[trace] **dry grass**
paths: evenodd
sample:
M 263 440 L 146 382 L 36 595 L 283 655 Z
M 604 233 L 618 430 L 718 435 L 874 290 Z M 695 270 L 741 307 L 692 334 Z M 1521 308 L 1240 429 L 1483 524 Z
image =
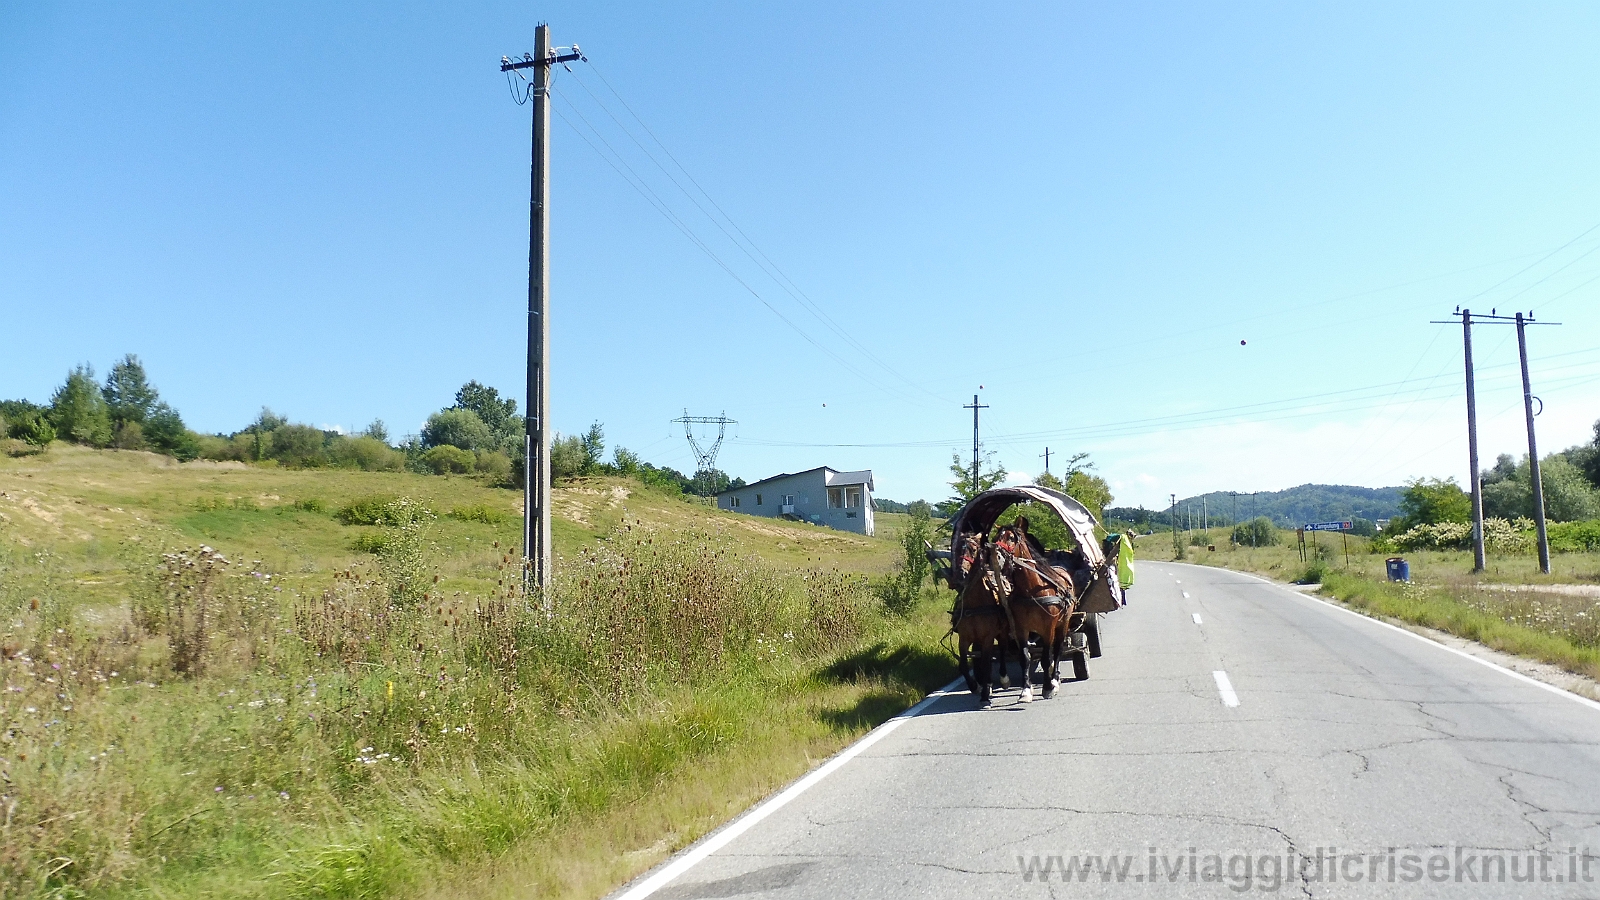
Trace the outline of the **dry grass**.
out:
M 1370 553 L 1366 539 L 1351 538 L 1348 564 L 1339 535 L 1321 535 L 1315 545 L 1324 551 L 1302 561 L 1292 532 L 1281 532 L 1282 544 L 1264 548 L 1233 548 L 1226 546 L 1226 532 L 1218 530 L 1216 551 L 1187 547 L 1185 561 L 1245 571 L 1284 581 L 1301 580 L 1321 582 L 1324 591 L 1350 606 L 1378 615 L 1442 630 L 1503 651 L 1550 663 L 1577 674 L 1600 679 L 1600 590 L 1600 553 L 1558 553 L 1552 557 L 1552 574 L 1542 574 L 1532 554 L 1490 555 L 1486 571 L 1473 574 L 1471 552 L 1427 550 L 1401 553 L 1410 565 L 1412 584 L 1398 584 L 1387 581 L 1384 554 Z M 1138 549 L 1142 559 L 1173 559 L 1170 536 L 1156 535 L 1144 539 Z
M 502 492 L 457 482 L 444 504 L 425 496 L 390 526 L 339 526 L 331 511 L 356 498 L 414 484 L 435 490 L 448 480 L 394 475 L 160 467 L 131 454 L 53 453 L 0 467 L 8 519 L 0 522 L 0 610 L 6 613 L 0 801 L 0 896 L 393 896 L 465 883 L 497 892 L 531 880 L 569 897 L 601 892 L 760 793 L 948 679 L 950 666 L 937 646 L 937 601 L 908 620 L 884 616 L 863 575 L 796 568 L 750 552 L 752 538 L 710 510 L 667 498 L 589 494 L 663 512 L 656 523 L 635 518 L 603 536 L 567 544 L 549 617 L 519 591 L 520 569 L 508 546 L 494 544 Z M 894 544 L 851 537 L 867 547 L 843 558 L 887 569 Z M 382 533 L 380 555 L 350 551 L 350 533 Z M 197 527 L 222 533 L 212 547 L 178 544 Z M 248 553 L 291 544 L 282 569 Z M 428 505 L 463 512 L 435 518 L 415 511 Z M 576 827 L 595 837 L 578 845 L 562 837 Z M 755 544 L 781 561 L 790 552 L 772 542 Z M 218 491 L 211 478 L 241 478 Z

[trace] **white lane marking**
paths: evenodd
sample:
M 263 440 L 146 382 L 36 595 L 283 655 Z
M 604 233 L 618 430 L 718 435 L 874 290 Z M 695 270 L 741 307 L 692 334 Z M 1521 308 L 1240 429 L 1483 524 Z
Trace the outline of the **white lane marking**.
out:
M 1190 597 L 1189 593 L 1185 591 L 1181 591 L 1182 597 L 1185 599 L 1189 599 Z
M 1194 624 L 1199 625 L 1203 624 L 1201 616 L 1199 613 L 1193 613 L 1192 617 Z
M 1176 578 L 1175 583 L 1182 584 L 1181 579 L 1177 579 Z
M 615 900 L 640 900 L 651 895 L 709 856 L 722 848 L 844 765 L 890 733 L 907 720 L 918 715 L 934 702 L 950 693 L 963 681 L 959 677 L 907 710 L 883 723 L 867 735 L 782 791 L 752 808 L 741 817 L 706 837 L 627 891 L 617 896 Z
M 1228 570 L 1235 574 L 1247 577 L 1284 591 L 1291 596 L 1314 601 L 1362 620 L 1420 641 L 1428 645 L 1493 669 L 1513 678 L 1600 711 L 1600 702 L 1575 694 L 1461 650 L 1435 641 L 1425 636 L 1349 609 L 1327 600 L 1287 588 L 1272 581 L 1253 574 Z
M 1239 707 L 1239 699 L 1225 671 L 1217 670 L 1212 673 L 1223 704 L 1228 707 Z

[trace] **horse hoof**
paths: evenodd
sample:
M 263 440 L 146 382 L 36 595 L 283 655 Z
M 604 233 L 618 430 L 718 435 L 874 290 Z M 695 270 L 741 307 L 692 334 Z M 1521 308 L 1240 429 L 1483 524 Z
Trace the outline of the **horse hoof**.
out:
M 1018 701 L 1024 703 L 1030 703 L 1033 699 L 1031 685 L 1024 687 Z
M 992 698 L 984 698 L 980 704 L 979 708 L 982 710 L 987 710 L 993 708 L 993 703 Z
M 1002 676 L 1000 683 L 1001 687 L 1007 689 L 1011 687 L 1011 681 L 1008 674 Z
M 1042 699 L 1047 700 L 1053 699 L 1056 691 L 1056 686 L 1053 684 L 1045 686 L 1042 692 Z

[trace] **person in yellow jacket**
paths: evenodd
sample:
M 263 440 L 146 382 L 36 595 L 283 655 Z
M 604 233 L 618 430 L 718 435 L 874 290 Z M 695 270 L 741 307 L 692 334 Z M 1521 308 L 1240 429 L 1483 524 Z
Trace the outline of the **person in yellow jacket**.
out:
M 1124 606 L 1127 602 L 1127 590 L 1133 586 L 1135 580 L 1133 543 L 1134 539 L 1134 532 L 1128 531 L 1114 536 L 1116 540 L 1116 566 L 1119 584 L 1122 590 L 1121 602 Z

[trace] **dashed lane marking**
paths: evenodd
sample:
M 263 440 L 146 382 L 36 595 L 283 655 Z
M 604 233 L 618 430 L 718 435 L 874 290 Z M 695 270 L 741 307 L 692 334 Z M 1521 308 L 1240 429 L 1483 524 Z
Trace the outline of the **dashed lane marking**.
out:
M 1199 625 L 1203 624 L 1201 615 L 1198 613 L 1193 613 L 1192 617 L 1194 624 Z
M 1235 707 L 1239 706 L 1240 701 L 1225 671 L 1217 670 L 1212 673 L 1223 704 L 1228 707 Z

